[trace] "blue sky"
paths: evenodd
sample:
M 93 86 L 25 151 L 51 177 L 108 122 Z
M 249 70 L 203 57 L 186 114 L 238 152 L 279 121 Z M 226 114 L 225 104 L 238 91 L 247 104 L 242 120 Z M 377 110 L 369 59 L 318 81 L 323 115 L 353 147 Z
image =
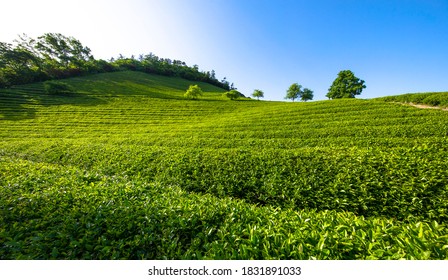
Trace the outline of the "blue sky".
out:
M 288 86 L 296 82 L 313 90 L 316 100 L 324 100 L 328 89 L 340 70 L 352 70 L 356 76 L 366 81 L 367 87 L 359 98 L 367 98 L 412 92 L 448 91 L 448 0 L 343 0 L 339 1 L 319 0 L 310 1 L 292 0 L 89 0 L 67 1 L 44 0 L 8 0 L 2 2 L 0 41 L 10 42 L 22 33 L 35 37 L 47 32 L 57 32 L 74 37 L 90 48 L 96 58 L 108 59 L 121 53 L 126 56 L 153 53 L 159 56 L 183 60 L 189 65 L 198 64 L 201 70 L 215 70 L 218 78 L 227 77 L 243 94 L 250 95 L 255 88 L 265 91 L 265 100 L 283 100 Z

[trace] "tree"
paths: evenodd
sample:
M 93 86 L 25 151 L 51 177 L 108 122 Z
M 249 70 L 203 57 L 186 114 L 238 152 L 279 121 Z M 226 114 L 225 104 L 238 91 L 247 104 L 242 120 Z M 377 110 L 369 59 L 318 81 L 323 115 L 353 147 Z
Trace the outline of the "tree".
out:
M 94 59 L 89 48 L 82 45 L 80 41 L 72 37 L 67 37 L 59 33 L 46 33 L 39 37 L 35 48 L 48 60 L 56 61 L 57 64 L 67 67 L 70 63 L 78 67 L 83 66 L 86 61 Z
M 38 77 L 40 72 L 39 67 L 40 63 L 38 57 L 35 56 L 33 52 L 19 45 L 14 47 L 13 45 L 6 43 L 0 42 L 0 87 L 6 87 L 11 85 L 29 83 L 35 81 L 35 78 Z
M 349 70 L 344 70 L 339 72 L 337 77 L 329 89 L 329 91 L 326 96 L 331 99 L 342 98 L 355 98 L 355 95 L 360 95 L 363 89 L 366 88 L 364 80 L 361 80 L 355 76 L 353 72 Z
M 193 99 L 197 99 L 198 97 L 203 95 L 203 93 L 201 89 L 198 85 L 190 85 L 188 89 L 184 95 L 186 98 Z
M 224 96 L 232 100 L 238 99 L 240 97 L 245 97 L 242 93 L 236 90 L 231 90 L 229 91 L 225 93 L 224 92 Z
M 187 66 L 184 61 L 161 58 L 151 53 L 147 55 L 139 55 L 137 59 L 133 54 L 129 59 L 120 54 L 117 59 L 113 58 L 108 61 L 95 59 L 91 54 L 91 50 L 75 38 L 65 36 L 59 33 L 46 33 L 36 39 L 30 38 L 26 34 L 20 35 L 18 39 L 12 44 L 0 42 L 0 89 L 15 85 L 77 76 L 94 73 L 130 70 L 162 75 L 180 77 L 193 81 L 206 82 L 227 90 L 237 89 L 225 78 L 220 81 L 216 78 L 215 71 L 207 72 L 199 72 L 199 65 Z
M 305 101 L 312 100 L 314 96 L 313 94 L 313 91 L 307 88 L 304 88 L 302 93 L 301 96 L 301 100 L 307 102 Z
M 258 89 L 255 89 L 253 93 L 252 92 L 252 96 L 257 98 L 259 101 L 259 98 L 264 98 L 264 92 Z
M 302 93 L 302 89 L 301 91 L 302 86 L 296 83 L 295 83 L 291 85 L 287 91 L 287 96 L 286 94 L 285 99 L 292 99 L 293 103 L 294 101 L 294 100 L 300 97 Z

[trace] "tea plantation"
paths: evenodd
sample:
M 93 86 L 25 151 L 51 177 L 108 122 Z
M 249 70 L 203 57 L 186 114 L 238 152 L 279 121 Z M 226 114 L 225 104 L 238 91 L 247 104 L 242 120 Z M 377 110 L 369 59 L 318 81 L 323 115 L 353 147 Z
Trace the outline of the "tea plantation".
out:
M 246 99 L 231 101 L 222 97 L 223 90 L 208 84 L 197 83 L 205 93 L 199 100 L 187 100 L 182 96 L 192 81 L 134 72 L 116 72 L 63 80 L 77 92 L 66 94 L 47 94 L 42 83 L 19 86 L 0 91 L 0 259 L 375 259 L 448 259 L 448 111 L 426 110 L 384 101 L 352 99 L 302 103 L 257 101 Z

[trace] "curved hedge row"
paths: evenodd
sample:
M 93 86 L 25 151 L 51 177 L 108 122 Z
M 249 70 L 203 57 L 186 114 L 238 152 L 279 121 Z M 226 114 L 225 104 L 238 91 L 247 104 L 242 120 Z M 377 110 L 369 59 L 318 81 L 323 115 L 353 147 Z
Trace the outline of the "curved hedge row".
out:
M 0 162 L 2 193 L 0 197 L 0 217 L 1 259 L 255 259 L 448 259 L 448 230 L 445 225 L 432 221 L 420 221 L 415 218 L 403 222 L 390 218 L 365 218 L 346 211 L 326 211 L 282 209 L 270 206 L 262 207 L 246 203 L 241 200 L 189 193 L 179 187 L 123 177 L 94 173 L 71 167 L 4 158 Z
M 242 101 L 224 101 L 214 87 L 204 87 L 204 100 L 190 101 L 182 99 L 186 80 L 124 72 L 67 80 L 79 93 L 68 96 L 42 94 L 43 84 L 23 86 L 0 92 L 0 259 L 204 259 L 448 259 L 447 213 L 448 209 L 448 113 L 440 110 L 423 110 L 382 101 L 348 100 L 302 103 Z

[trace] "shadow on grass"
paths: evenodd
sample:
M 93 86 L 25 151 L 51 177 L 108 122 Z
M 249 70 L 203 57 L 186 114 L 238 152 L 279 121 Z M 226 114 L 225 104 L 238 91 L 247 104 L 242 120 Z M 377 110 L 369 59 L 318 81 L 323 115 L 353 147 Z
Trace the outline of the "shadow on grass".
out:
M 64 105 L 87 106 L 93 106 L 108 103 L 103 99 L 81 93 L 57 94 L 48 94 L 43 91 L 43 89 L 35 88 L 16 87 L 18 88 L 4 89 L 0 89 L 0 120 L 15 120 L 32 119 L 36 117 L 37 106 L 53 106 Z
M 42 93 L 38 99 L 38 104 L 44 106 L 65 105 L 88 106 L 95 106 L 108 103 L 104 98 L 100 98 L 82 93 L 78 92 L 73 93 L 49 94 Z
M 0 120 L 15 120 L 30 119 L 35 118 L 36 108 L 27 106 L 30 102 L 29 96 L 22 94 L 17 94 L 10 90 L 0 90 Z

